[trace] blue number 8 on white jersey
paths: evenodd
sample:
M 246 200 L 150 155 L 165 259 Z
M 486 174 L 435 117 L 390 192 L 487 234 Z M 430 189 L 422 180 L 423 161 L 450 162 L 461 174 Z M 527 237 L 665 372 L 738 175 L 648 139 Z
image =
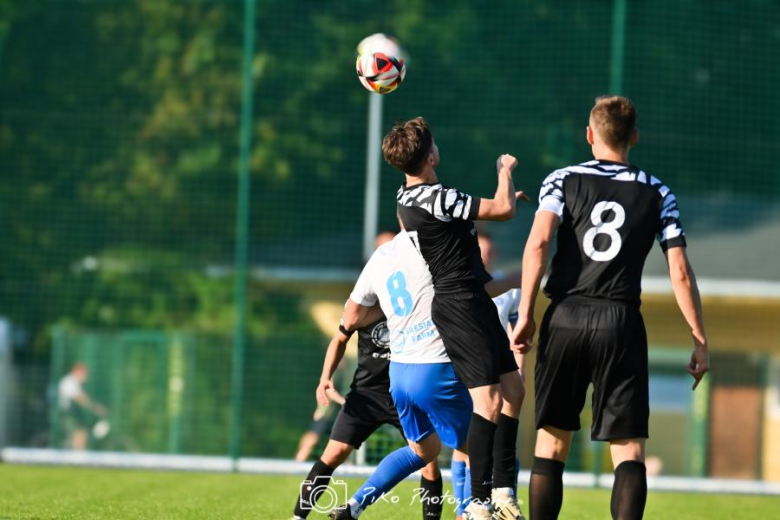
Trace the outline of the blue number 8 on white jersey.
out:
M 402 317 L 409 315 L 412 311 L 413 305 L 412 297 L 406 287 L 406 277 L 402 271 L 396 271 L 387 279 L 387 288 L 391 301 L 393 309 L 395 315 Z
M 374 306 L 378 301 L 387 319 L 391 345 L 391 361 L 402 363 L 450 363 L 441 339 L 431 317 L 431 305 L 433 297 L 433 287 L 430 273 L 421 255 L 405 232 L 401 232 L 391 241 L 376 250 L 364 268 L 350 296 L 355 303 L 366 306 Z

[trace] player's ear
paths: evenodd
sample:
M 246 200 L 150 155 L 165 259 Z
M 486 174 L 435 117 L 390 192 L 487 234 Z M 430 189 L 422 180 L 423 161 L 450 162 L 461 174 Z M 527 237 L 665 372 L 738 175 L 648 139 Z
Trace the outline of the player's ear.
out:
M 586 139 L 589 145 L 593 146 L 594 144 L 594 133 L 592 128 L 589 124 L 586 129 Z
M 430 166 L 435 168 L 437 164 L 436 149 L 432 146 L 431 150 L 428 155 L 426 161 Z

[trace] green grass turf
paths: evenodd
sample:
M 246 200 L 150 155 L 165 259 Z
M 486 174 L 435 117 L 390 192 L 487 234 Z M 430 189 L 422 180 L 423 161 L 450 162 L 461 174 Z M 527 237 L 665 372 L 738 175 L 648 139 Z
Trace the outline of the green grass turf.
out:
M 0 464 L 0 519 L 76 519 L 80 520 L 97 519 L 123 520 L 128 519 L 160 520 L 173 519 L 231 519 L 273 520 L 290 518 L 296 498 L 300 477 L 287 477 L 171 472 L 16 466 Z M 650 519 L 780 519 L 780 497 L 770 497 L 668 493 L 650 493 L 646 515 Z M 567 489 L 561 519 L 603 519 L 609 517 L 609 490 Z M 396 494 L 400 504 L 381 503 L 371 507 L 360 519 L 366 520 L 420 519 L 420 504 L 410 505 L 414 483 L 402 483 Z M 352 492 L 361 482 L 350 479 L 349 485 Z M 313 514 L 309 518 L 321 520 L 325 515 Z M 443 519 L 454 518 L 453 512 L 447 511 Z M 521 492 L 522 499 L 527 500 L 526 492 Z

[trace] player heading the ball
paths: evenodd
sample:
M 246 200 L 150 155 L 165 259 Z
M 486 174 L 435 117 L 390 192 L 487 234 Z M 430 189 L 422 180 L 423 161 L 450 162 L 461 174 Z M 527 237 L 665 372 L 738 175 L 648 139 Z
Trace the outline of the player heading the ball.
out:
M 510 349 L 507 334 L 500 322 L 496 308 L 485 289 L 485 283 L 491 279 L 481 260 L 474 220 L 507 221 L 515 216 L 517 198 L 526 197 L 515 189 L 511 175 L 518 162 L 512 155 L 501 155 L 496 163 L 498 185 L 493 198 L 475 197 L 440 183 L 436 172 L 441 155 L 428 125 L 422 116 L 408 121 L 397 123 L 383 139 L 382 149 L 386 161 L 405 175 L 405 181 L 397 193 L 398 212 L 403 225 L 427 264 L 434 284 L 432 316 L 458 378 L 468 387 L 474 404 L 468 435 L 468 449 L 471 465 L 472 500 L 464 515 L 468 519 L 490 519 L 495 505 L 498 518 L 519 519 L 521 515 L 514 493 L 516 445 L 519 412 L 524 393 L 517 365 Z

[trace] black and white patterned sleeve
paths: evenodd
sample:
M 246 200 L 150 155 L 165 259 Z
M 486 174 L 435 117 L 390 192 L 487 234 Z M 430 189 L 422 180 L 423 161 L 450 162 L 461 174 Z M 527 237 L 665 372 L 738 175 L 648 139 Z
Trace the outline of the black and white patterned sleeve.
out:
M 443 187 L 438 193 L 433 205 L 433 215 L 438 219 L 444 221 L 449 221 L 453 219 L 472 220 L 477 220 L 479 207 L 481 199 L 464 193 L 456 189 Z
M 550 211 L 556 214 L 562 219 L 565 205 L 563 184 L 565 178 L 569 173 L 562 170 L 557 170 L 546 177 L 542 184 L 539 196 L 539 206 L 537 211 Z
M 686 243 L 684 230 L 680 221 L 680 213 L 678 203 L 675 196 L 668 187 L 655 177 L 651 177 L 651 185 L 657 189 L 661 196 L 661 200 L 659 216 L 659 230 L 657 236 L 658 242 L 664 251 L 676 247 L 685 247 Z

